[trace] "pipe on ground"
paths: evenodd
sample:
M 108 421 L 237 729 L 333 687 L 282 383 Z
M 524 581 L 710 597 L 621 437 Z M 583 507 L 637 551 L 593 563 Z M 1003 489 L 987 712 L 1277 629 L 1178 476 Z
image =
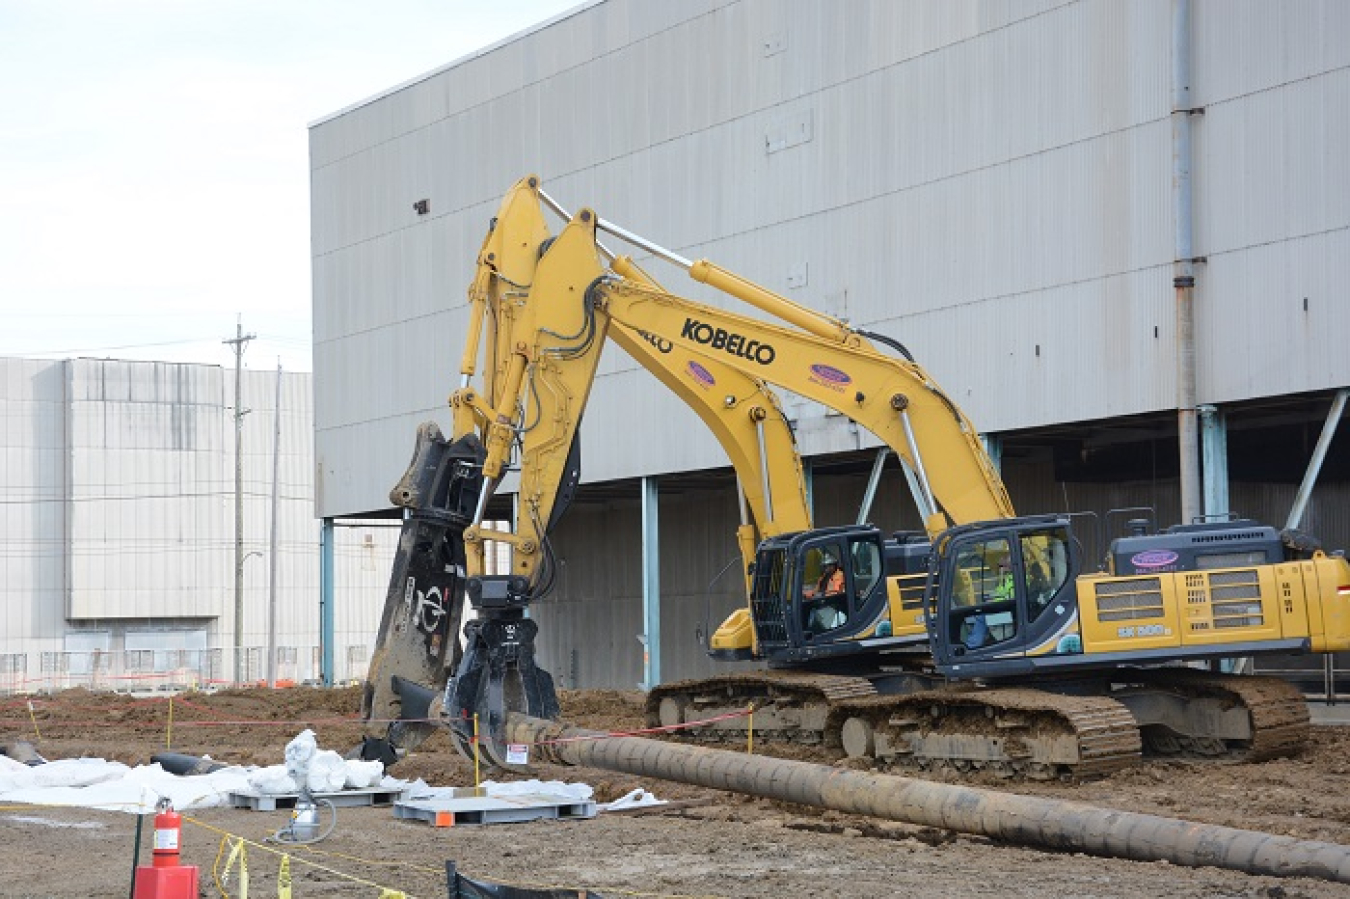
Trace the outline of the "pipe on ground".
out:
M 1081 803 L 1022 796 L 981 789 L 633 737 L 616 737 L 512 713 L 505 728 L 510 743 L 531 744 L 550 761 L 668 780 L 834 810 L 979 835 L 1025 845 L 1143 861 L 1167 861 L 1177 865 L 1222 867 L 1254 874 L 1313 877 L 1350 884 L 1350 847 L 1096 807 Z

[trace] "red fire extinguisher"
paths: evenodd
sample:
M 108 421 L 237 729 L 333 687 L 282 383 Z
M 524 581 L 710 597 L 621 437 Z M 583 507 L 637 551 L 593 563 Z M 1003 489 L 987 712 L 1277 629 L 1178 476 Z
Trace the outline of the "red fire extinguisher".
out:
M 154 833 L 153 866 L 157 868 L 174 867 L 180 865 L 180 840 L 182 817 L 173 810 L 171 803 L 167 798 L 162 798 L 157 805 L 157 813 L 154 820 Z

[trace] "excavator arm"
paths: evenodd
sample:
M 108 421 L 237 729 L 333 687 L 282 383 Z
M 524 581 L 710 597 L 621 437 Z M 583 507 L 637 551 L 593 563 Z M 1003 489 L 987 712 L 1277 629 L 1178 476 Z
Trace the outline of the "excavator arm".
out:
M 557 708 L 550 676 L 533 664 L 534 622 L 523 615 L 527 603 L 548 593 L 553 573 L 546 535 L 568 505 L 579 476 L 579 426 L 604 341 L 610 337 L 700 415 L 738 471 L 742 493 L 742 523 L 737 535 L 747 580 L 756 545 L 765 537 L 811 527 L 804 482 L 792 432 L 777 397 L 764 383 L 715 359 L 622 326 L 609 327 L 609 317 L 596 313 L 594 289 L 603 273 L 599 258 L 613 258 L 596 239 L 593 214 L 582 213 L 554 239 L 542 217 L 536 179 L 523 179 L 506 196 L 483 244 L 469 292 L 470 318 L 459 387 L 450 398 L 456 441 L 446 441 L 433 423 L 420 428 L 413 463 L 390 497 L 408 512 L 367 684 L 362 712 L 369 722 L 392 721 L 384 737 L 367 739 L 366 755 L 392 758 L 394 746 L 411 747 L 426 736 L 438 716 L 448 718 L 456 744 L 467 752 L 479 729 L 491 760 L 503 765 L 501 740 L 493 741 L 507 709 L 551 718 Z M 483 525 L 488 499 L 511 468 L 520 470 L 514 528 L 500 532 Z M 453 516 L 430 507 L 429 498 L 450 469 L 460 472 Z M 432 642 L 420 636 L 413 619 L 429 594 L 434 600 L 439 631 Z M 509 545 L 512 566 L 506 574 L 487 573 L 488 543 Z M 464 628 L 465 650 L 457 642 L 465 592 L 478 613 Z M 655 281 L 634 267 L 633 280 L 659 290 Z M 747 625 L 733 631 L 753 635 Z
M 708 352 L 727 365 L 815 401 L 848 417 L 886 443 L 917 476 L 923 492 L 917 497 L 930 537 L 957 523 L 1012 517 L 1012 506 L 972 424 L 917 363 L 881 353 L 864 337 L 850 331 L 837 339 L 764 322 L 673 295 L 627 279 L 607 281 L 602 291 L 604 311 L 617 323 L 638 329 L 688 349 Z M 615 261 L 614 270 L 624 271 L 623 259 Z

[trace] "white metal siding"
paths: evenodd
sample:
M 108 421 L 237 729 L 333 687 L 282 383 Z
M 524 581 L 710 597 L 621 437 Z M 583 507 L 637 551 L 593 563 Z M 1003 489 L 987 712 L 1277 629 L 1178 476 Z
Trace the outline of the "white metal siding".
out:
M 61 363 L 0 357 L 0 411 L 4 427 L 0 429 L 0 482 L 5 485 L 0 511 L 3 515 L 3 551 L 0 555 L 0 635 L 31 634 L 48 640 L 58 639 L 63 629 L 64 463 L 64 388 Z
M 317 506 L 325 516 L 378 508 L 406 462 L 414 420 L 433 416 L 446 425 L 445 396 L 456 385 L 464 292 L 483 233 L 503 190 L 525 173 L 539 173 L 551 195 L 574 208 L 584 205 L 692 259 L 705 255 L 790 297 L 903 341 L 986 431 L 1164 410 L 1175 405 L 1170 3 L 829 0 L 732 0 L 671 4 L 608 0 L 432 75 L 415 85 L 312 126 L 317 445 L 325 475 Z M 1350 382 L 1350 361 L 1333 342 L 1343 330 L 1348 194 L 1350 14 L 1339 0 L 1293 4 L 1195 2 L 1195 97 L 1207 115 L 1195 117 L 1196 252 L 1208 256 L 1196 292 L 1201 402 L 1324 388 Z M 722 464 L 719 451 L 674 400 L 618 352 L 607 354 L 583 430 L 586 479 L 597 480 Z M 865 445 L 841 420 L 802 408 L 799 435 L 807 454 Z M 677 293 L 726 304 L 662 264 L 654 272 Z M 431 215 L 417 217 L 411 203 L 426 198 Z
M 220 607 L 220 596 L 211 589 L 228 580 L 218 568 L 225 563 L 225 521 L 217 506 L 229 480 L 224 463 L 224 411 L 220 368 L 158 363 L 75 360 L 67 362 L 69 475 L 67 497 L 69 582 L 66 614 L 73 619 L 208 617 Z
M 1200 397 L 1212 403 L 1350 384 L 1343 342 L 1350 324 L 1350 197 L 1350 4 L 1332 0 L 1309 0 L 1295 4 L 1209 1 L 1196 8 L 1195 101 L 1206 110 L 1196 127 L 1196 252 L 1208 259 L 1197 271 L 1197 359 Z
M 5 547 L 0 556 L 0 653 L 27 657 L 20 672 L 0 671 L 0 689 L 51 686 L 39 676 L 39 658 L 89 645 L 120 652 L 127 634 L 154 631 L 204 630 L 213 650 L 234 645 L 234 372 L 211 366 L 96 360 L 42 361 L 0 357 L 0 518 Z M 319 528 L 313 517 L 314 480 L 311 375 L 286 373 L 282 376 L 277 538 L 278 646 L 296 648 L 302 676 L 313 676 L 319 626 Z M 243 371 L 244 570 L 245 647 L 266 646 L 270 589 L 273 449 L 276 430 L 276 371 Z M 368 648 L 379 621 L 398 529 L 373 524 L 335 529 L 335 674 L 340 678 L 364 674 L 345 668 L 346 647 Z

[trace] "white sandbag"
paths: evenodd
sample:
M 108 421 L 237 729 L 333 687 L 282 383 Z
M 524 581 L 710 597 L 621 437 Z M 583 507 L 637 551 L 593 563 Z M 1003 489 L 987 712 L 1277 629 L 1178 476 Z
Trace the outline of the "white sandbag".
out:
M 330 793 L 342 791 L 346 782 L 346 762 L 339 753 L 331 750 L 318 750 L 310 761 L 307 780 L 309 789 L 312 793 Z
M 345 787 L 349 789 L 367 789 L 375 787 L 381 782 L 383 775 L 383 763 L 376 761 L 345 760 Z
M 251 790 L 261 795 L 279 795 L 294 794 L 299 792 L 299 785 L 283 765 L 275 765 L 255 770 L 248 775 L 248 782 Z
M 298 782 L 302 782 L 306 779 L 308 770 L 317 751 L 317 740 L 312 730 L 306 729 L 291 740 L 286 747 L 284 753 L 286 771 Z

